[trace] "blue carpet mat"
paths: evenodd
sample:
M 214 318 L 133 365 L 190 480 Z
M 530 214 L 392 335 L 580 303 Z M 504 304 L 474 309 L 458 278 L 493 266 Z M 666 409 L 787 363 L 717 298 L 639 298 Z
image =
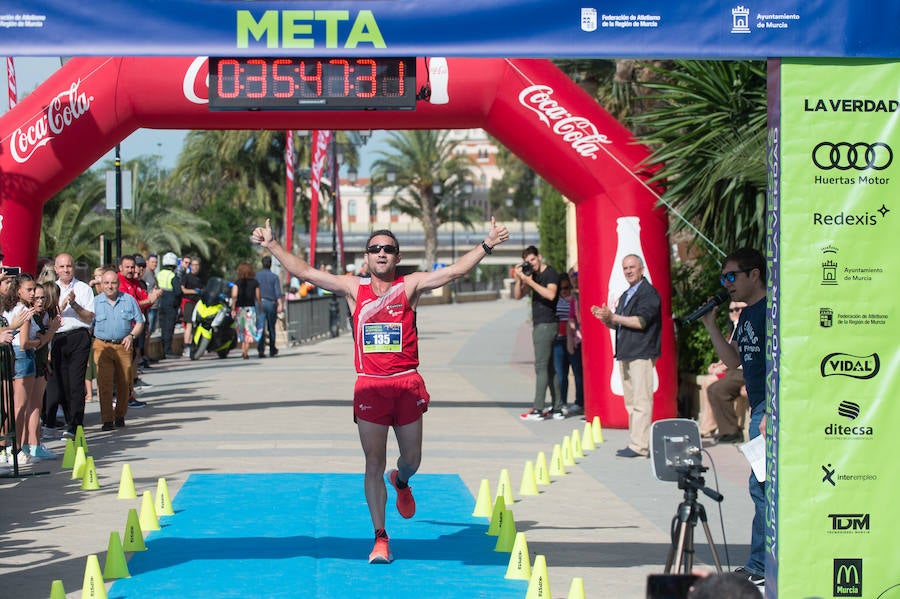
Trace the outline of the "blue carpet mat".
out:
M 519 599 L 525 596 L 528 582 L 504 580 L 509 554 L 493 551 L 496 537 L 486 535 L 488 521 L 470 516 L 475 502 L 460 478 L 454 475 L 417 475 L 413 481 L 418 513 L 410 520 L 401 519 L 394 506 L 395 493 L 388 487 L 387 527 L 395 560 L 391 565 L 370 565 L 366 560 L 374 542 L 371 523 L 363 492 L 362 474 L 268 474 L 214 475 L 191 475 L 173 500 L 175 515 L 159 519 L 162 529 L 146 536 L 147 551 L 134 553 L 128 564 L 132 578 L 115 581 L 108 595 L 110 599 L 139 599 L 189 597 L 220 598 L 364 598 Z

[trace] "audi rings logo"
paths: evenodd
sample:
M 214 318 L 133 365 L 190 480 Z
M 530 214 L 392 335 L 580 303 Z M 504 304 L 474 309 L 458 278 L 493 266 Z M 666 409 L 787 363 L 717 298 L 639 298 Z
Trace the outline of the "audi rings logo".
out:
M 816 167 L 822 170 L 828 170 L 835 169 L 843 171 L 852 169 L 862 171 L 870 169 L 877 171 L 886 169 L 892 163 L 893 155 L 890 146 L 882 142 L 869 143 L 861 142 L 821 142 L 815 146 L 812 152 L 812 160 Z

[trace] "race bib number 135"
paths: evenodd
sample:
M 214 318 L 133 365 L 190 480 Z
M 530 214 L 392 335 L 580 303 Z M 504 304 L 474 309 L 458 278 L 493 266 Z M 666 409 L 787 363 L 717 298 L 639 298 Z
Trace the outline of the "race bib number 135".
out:
M 370 323 L 364 325 L 363 332 L 363 353 L 384 352 L 400 352 L 402 348 L 402 327 L 401 323 Z

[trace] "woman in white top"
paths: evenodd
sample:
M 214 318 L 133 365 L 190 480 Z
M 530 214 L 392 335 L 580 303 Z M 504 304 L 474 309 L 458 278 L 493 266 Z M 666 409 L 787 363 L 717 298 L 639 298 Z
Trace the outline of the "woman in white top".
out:
M 32 276 L 27 274 L 20 274 L 15 279 L 8 295 L 3 298 L 4 318 L 9 322 L 16 322 L 23 316 L 27 316 L 15 335 L 12 342 L 15 359 L 13 382 L 13 392 L 17 443 L 21 449 L 18 461 L 26 463 L 42 459 L 38 450 L 40 443 L 40 416 L 42 397 L 35 395 L 35 367 L 34 350 L 52 340 L 52 331 L 39 335 L 32 321 L 34 313 L 33 302 L 36 284 Z

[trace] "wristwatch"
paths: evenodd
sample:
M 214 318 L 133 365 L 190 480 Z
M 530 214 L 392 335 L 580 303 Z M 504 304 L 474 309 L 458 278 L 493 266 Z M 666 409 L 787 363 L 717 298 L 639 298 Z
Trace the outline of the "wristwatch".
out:
M 492 247 L 487 245 L 486 242 L 482 241 L 481 245 L 486 254 L 488 255 L 492 254 L 493 250 L 493 248 Z

